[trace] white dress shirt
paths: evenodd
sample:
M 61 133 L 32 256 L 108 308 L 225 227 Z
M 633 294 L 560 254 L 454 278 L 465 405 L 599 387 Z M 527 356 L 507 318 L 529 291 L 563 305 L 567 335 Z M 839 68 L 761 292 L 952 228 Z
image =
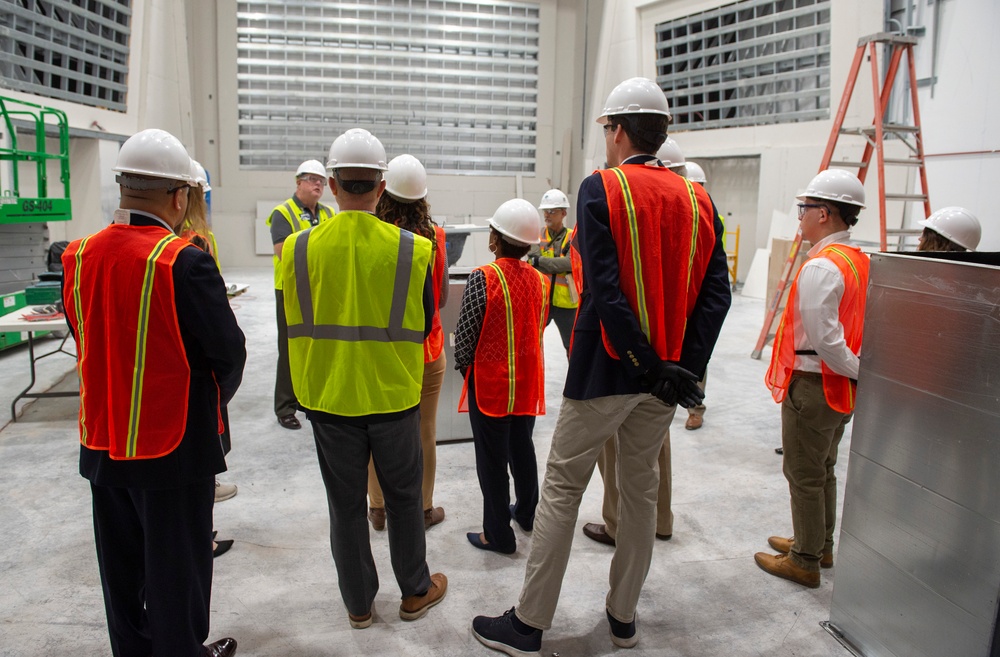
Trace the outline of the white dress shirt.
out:
M 836 373 L 854 379 L 858 379 L 859 359 L 848 347 L 844 335 L 844 328 L 839 319 L 839 307 L 845 288 L 843 276 L 837 266 L 826 257 L 813 257 L 824 248 L 835 243 L 852 245 L 849 231 L 842 231 L 830 235 L 816 243 L 808 252 L 809 259 L 801 268 L 797 281 L 797 311 L 794 329 L 794 343 L 796 351 L 813 349 L 818 355 L 796 355 L 794 369 L 811 372 L 822 372 L 821 361 Z

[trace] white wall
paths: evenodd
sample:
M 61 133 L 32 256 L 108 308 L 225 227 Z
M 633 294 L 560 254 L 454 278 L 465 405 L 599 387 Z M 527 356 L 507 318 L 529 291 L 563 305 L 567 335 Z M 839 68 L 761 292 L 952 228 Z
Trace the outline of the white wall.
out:
M 996 38 L 994 27 L 1000 19 L 1000 5 L 994 0 L 940 0 L 924 8 L 924 21 L 928 30 L 919 50 L 917 78 L 929 78 L 932 73 L 933 38 L 935 19 L 935 5 L 939 5 L 938 44 L 933 69 L 938 81 L 932 87 L 921 87 L 918 93 L 927 159 L 928 186 L 933 209 L 954 205 L 964 206 L 979 218 L 983 228 L 983 236 L 979 250 L 1000 251 L 1000 230 L 994 186 L 1000 178 L 1000 72 L 997 65 L 1000 60 L 1000 44 Z

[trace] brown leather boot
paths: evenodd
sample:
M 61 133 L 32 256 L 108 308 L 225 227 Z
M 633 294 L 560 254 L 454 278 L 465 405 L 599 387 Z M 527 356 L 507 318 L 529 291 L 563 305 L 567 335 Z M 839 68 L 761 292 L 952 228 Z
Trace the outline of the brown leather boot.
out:
M 776 551 L 786 554 L 790 551 L 794 541 L 794 537 L 787 537 L 772 536 L 768 538 L 768 544 Z M 820 562 L 821 568 L 829 569 L 833 567 L 833 555 L 823 552 Z
M 448 582 L 446 576 L 440 572 L 430 575 L 431 585 L 425 595 L 414 595 L 403 598 L 399 608 L 400 619 L 408 621 L 417 620 L 425 615 L 429 609 L 439 603 L 446 595 Z
M 369 507 L 368 518 L 371 523 L 373 528 L 377 531 L 381 531 L 385 529 L 386 519 L 386 512 L 384 508 Z
M 424 518 L 425 530 L 442 522 L 445 518 L 445 513 L 443 507 L 432 507 L 432 508 L 424 510 Z
M 806 570 L 797 565 L 785 554 L 776 555 L 760 552 L 754 555 L 755 562 L 763 570 L 771 574 L 810 588 L 818 588 L 820 584 L 820 573 Z

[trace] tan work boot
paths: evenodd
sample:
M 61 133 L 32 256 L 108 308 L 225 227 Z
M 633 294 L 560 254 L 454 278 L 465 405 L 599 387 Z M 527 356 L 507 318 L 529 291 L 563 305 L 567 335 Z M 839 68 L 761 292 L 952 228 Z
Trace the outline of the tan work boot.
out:
M 408 621 L 417 620 L 426 614 L 429 609 L 437 604 L 444 598 L 447 591 L 447 577 L 442 573 L 435 573 L 430 576 L 431 586 L 424 595 L 414 595 L 403 598 L 399 608 L 400 619 Z
M 820 584 L 820 573 L 806 570 L 797 565 L 785 554 L 776 555 L 760 552 L 754 555 L 755 562 L 763 570 L 771 574 L 810 588 L 818 588 Z
M 768 538 L 768 543 L 772 549 L 785 554 L 789 553 L 794 542 L 794 537 L 783 537 L 773 536 Z M 819 563 L 822 568 L 828 569 L 833 567 L 833 555 L 824 552 Z
M 702 427 L 703 423 L 703 417 L 700 415 L 690 414 L 687 419 L 684 427 L 688 430 L 696 430 Z

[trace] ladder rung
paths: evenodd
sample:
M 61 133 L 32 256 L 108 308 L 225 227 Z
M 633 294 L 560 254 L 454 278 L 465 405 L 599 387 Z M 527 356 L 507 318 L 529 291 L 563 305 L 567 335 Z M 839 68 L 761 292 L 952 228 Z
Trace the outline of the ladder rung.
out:
M 895 194 L 887 193 L 885 196 L 886 200 L 915 201 L 926 201 L 927 199 L 926 195 L 920 194 Z
M 920 160 L 915 158 L 886 158 L 884 161 L 885 164 L 897 165 L 906 166 L 922 166 L 923 162 Z
M 829 165 L 831 166 L 851 168 L 859 168 L 859 169 L 867 167 L 868 163 L 861 162 L 847 161 L 831 161 Z
M 882 126 L 884 133 L 900 134 L 904 133 L 915 134 L 920 132 L 920 128 L 916 126 L 912 126 L 895 124 L 886 124 Z M 866 126 L 868 127 L 841 128 L 841 134 L 860 135 L 873 135 L 877 132 L 875 126 Z
M 916 236 L 922 234 L 922 229 L 890 229 L 886 228 L 886 235 L 912 236 Z

